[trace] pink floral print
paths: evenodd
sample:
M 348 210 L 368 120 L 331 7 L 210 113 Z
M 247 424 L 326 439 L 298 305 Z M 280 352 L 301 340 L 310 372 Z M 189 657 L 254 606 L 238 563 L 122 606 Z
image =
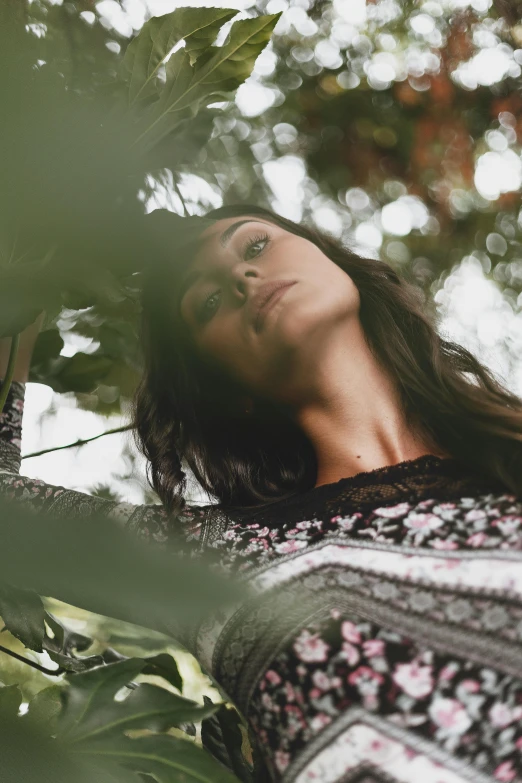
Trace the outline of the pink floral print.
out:
M 311 634 L 305 628 L 294 643 L 294 649 L 299 659 L 305 662 L 318 662 L 325 661 L 327 657 L 329 647 L 323 640 L 319 638 L 318 634 Z
M 394 682 L 406 693 L 415 699 L 422 699 L 432 692 L 433 688 L 432 666 L 423 666 L 414 660 L 411 664 L 397 664 L 393 676 Z
M 397 634 L 356 617 L 350 619 L 334 608 L 329 617 L 300 631 L 289 648 L 278 655 L 259 684 L 253 702 L 253 721 L 257 731 L 265 732 L 271 744 L 292 757 L 342 713 L 357 705 L 410 730 L 431 741 L 436 741 L 472 765 L 477 755 L 487 759 L 491 774 L 499 781 L 522 781 L 522 681 L 497 675 L 488 669 L 437 653 Z M 299 700 L 309 706 L 300 712 L 297 720 L 284 707 Z M 302 651 L 311 647 L 310 660 L 303 660 Z M 272 707 L 267 710 L 264 698 L 269 692 Z M 353 649 L 353 654 L 346 656 L 346 645 Z M 285 686 L 277 683 L 274 672 Z

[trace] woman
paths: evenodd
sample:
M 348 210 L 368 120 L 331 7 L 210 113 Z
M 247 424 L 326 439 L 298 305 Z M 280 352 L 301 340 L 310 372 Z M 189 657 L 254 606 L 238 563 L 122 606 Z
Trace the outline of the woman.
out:
M 136 396 L 135 425 L 163 506 L 134 506 L 97 499 L 18 476 L 21 405 L 28 362 L 20 369 L 0 425 L 3 447 L 2 491 L 56 513 L 105 509 L 107 516 L 125 520 L 129 529 L 182 551 L 210 550 L 221 564 L 252 582 L 258 594 L 242 606 L 186 632 L 186 644 L 248 718 L 273 781 L 293 782 L 400 781 L 431 783 L 522 780 L 522 498 L 522 401 L 501 387 L 468 351 L 439 337 L 417 293 L 381 261 L 361 258 L 330 238 L 254 205 L 235 205 L 207 213 L 214 223 L 200 234 L 194 253 L 151 274 L 143 293 L 145 372 Z M 219 504 L 206 506 L 184 505 L 185 463 Z

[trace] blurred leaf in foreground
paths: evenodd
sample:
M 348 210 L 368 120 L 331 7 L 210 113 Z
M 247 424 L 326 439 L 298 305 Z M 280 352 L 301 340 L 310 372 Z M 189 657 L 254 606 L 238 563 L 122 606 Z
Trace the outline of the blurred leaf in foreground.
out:
M 203 555 L 197 562 L 179 557 L 174 547 L 169 551 L 160 550 L 159 546 L 147 545 L 105 518 L 98 518 L 94 515 L 78 519 L 57 519 L 28 510 L 2 498 L 0 502 L 0 549 L 4 554 L 2 576 L 10 583 L 34 590 L 41 595 L 49 595 L 90 611 L 155 629 L 174 636 L 183 624 L 195 622 L 205 613 L 217 610 L 229 601 L 244 599 L 246 586 L 216 572 Z

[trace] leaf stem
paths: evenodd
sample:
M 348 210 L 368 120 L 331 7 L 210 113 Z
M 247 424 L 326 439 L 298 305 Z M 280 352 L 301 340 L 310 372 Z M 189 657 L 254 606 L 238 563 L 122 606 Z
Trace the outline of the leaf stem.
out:
M 185 216 L 186 217 L 192 216 L 191 215 L 188 209 L 185 201 L 183 195 L 182 195 L 177 181 L 174 178 L 174 187 L 176 191 L 178 196 L 180 199 L 184 210 Z
M 0 651 L 26 664 L 35 669 L 46 674 L 54 676 L 58 676 L 67 671 L 61 667 L 55 670 L 48 669 L 35 662 L 31 661 L 24 657 L 0 645 Z
M 120 433 L 134 428 L 131 424 L 112 429 L 86 439 L 81 439 L 69 444 L 50 448 L 27 454 L 22 456 L 22 459 L 26 459 L 61 450 L 83 445 L 90 442 L 107 435 Z
M 16 334 L 12 338 L 9 356 L 8 363 L 4 379 L 0 389 L 0 414 L 2 413 L 13 378 L 20 339 L 20 335 Z

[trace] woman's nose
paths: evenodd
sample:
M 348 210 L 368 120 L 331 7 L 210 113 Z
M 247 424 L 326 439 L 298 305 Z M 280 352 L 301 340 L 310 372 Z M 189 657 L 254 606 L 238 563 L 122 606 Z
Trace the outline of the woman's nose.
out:
M 245 278 L 254 278 L 258 276 L 257 270 L 253 269 L 248 269 L 242 271 L 237 274 L 235 282 L 237 289 L 244 295 L 246 292 L 248 287 L 245 281 Z

